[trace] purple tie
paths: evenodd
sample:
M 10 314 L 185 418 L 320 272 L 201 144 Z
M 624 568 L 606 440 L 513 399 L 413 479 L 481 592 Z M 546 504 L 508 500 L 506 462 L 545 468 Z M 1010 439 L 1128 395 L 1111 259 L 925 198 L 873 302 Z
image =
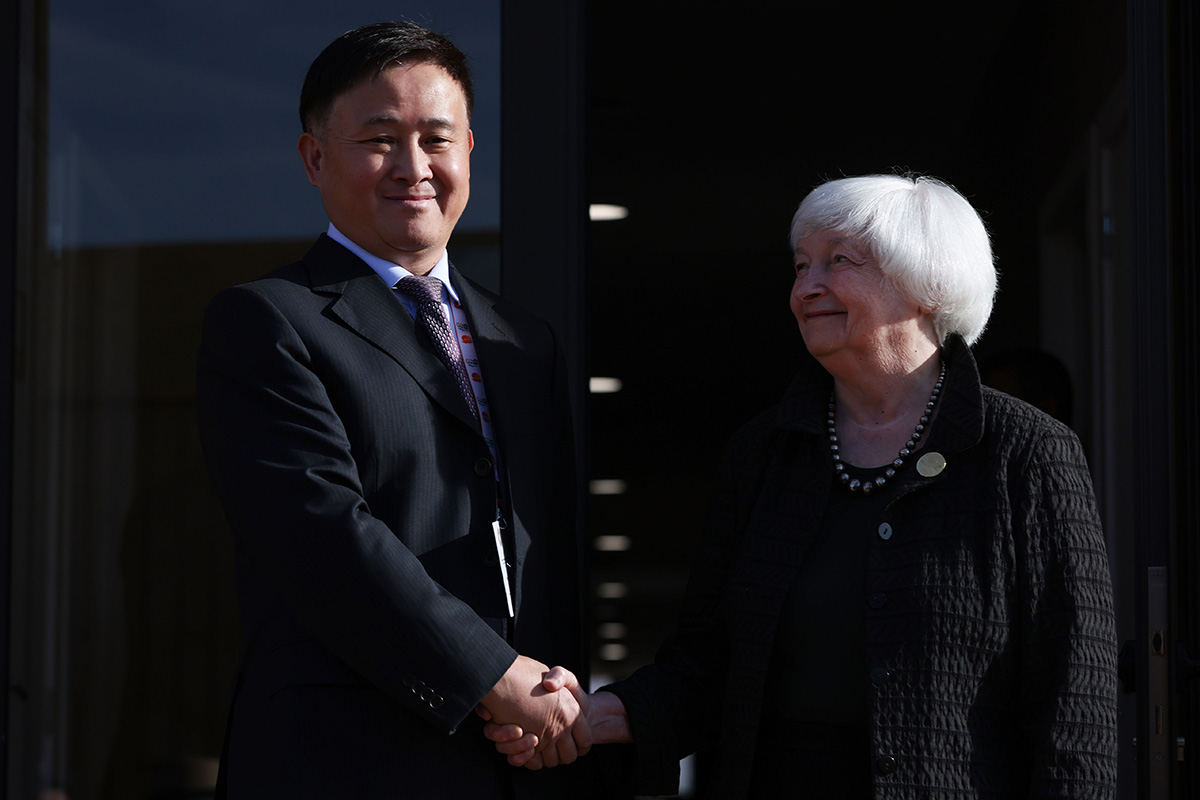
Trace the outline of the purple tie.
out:
M 458 349 L 449 329 L 442 308 L 442 281 L 432 276 L 411 276 L 404 278 L 396 284 L 394 289 L 413 300 L 416 305 L 416 320 L 433 345 L 440 359 L 454 377 L 475 419 L 479 418 L 475 394 Z

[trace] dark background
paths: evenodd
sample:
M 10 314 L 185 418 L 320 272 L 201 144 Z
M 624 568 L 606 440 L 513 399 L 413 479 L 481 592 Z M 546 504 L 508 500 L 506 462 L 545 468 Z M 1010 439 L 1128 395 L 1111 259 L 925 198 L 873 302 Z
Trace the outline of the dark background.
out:
M 624 582 L 626 597 L 597 601 L 596 620 L 625 623 L 627 659 L 596 659 L 598 673 L 622 675 L 646 661 L 675 621 L 687 563 L 705 515 L 708 489 L 725 441 L 736 428 L 776 401 L 792 376 L 801 341 L 787 304 L 793 274 L 787 232 L 795 206 L 812 187 L 828 178 L 897 170 L 935 175 L 957 187 L 982 214 L 990 230 L 1001 276 L 999 298 L 988 330 L 975 348 L 978 358 L 1039 344 L 1040 295 L 1039 202 L 1088 138 L 1091 124 L 1120 87 L 1126 67 L 1126 7 L 1121 2 L 834 3 L 649 4 L 617 1 L 592 4 L 587 23 L 589 198 L 630 208 L 628 219 L 591 225 L 587 264 L 590 374 L 619 377 L 624 391 L 590 397 L 589 438 L 591 477 L 626 480 L 625 494 L 590 498 L 590 532 L 631 536 L 629 551 L 594 555 L 593 583 Z

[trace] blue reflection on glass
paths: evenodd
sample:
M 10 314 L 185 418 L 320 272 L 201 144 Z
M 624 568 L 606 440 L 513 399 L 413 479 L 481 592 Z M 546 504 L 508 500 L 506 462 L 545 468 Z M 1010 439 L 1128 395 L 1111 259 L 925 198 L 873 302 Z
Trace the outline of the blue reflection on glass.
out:
M 47 238 L 52 251 L 100 245 L 149 243 L 308 239 L 323 231 L 327 222 L 316 190 L 307 183 L 295 145 L 300 129 L 297 110 L 300 87 L 311 60 L 337 35 L 360 25 L 397 17 L 397 3 L 359 2 L 348 8 L 321 2 L 204 2 L 129 0 L 100 4 L 78 0 L 55 0 L 50 11 L 49 161 L 47 165 Z M 470 57 L 476 84 L 471 200 L 457 228 L 461 233 L 499 230 L 500 0 L 427 0 L 402 5 L 402 16 L 449 36 Z

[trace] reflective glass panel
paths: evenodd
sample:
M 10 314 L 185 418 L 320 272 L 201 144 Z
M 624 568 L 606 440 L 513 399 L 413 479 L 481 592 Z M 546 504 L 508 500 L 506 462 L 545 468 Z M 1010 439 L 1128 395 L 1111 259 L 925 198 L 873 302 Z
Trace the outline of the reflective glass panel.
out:
M 202 311 L 214 292 L 299 258 L 327 225 L 316 189 L 307 183 L 297 151 L 299 90 L 310 61 L 338 34 L 362 24 L 402 16 L 449 35 L 471 58 L 476 81 L 472 197 L 450 250 L 457 267 L 489 286 L 499 282 L 499 215 L 500 5 L 498 0 L 424 0 L 408 3 L 218 2 L 56 0 L 43 6 L 38 132 L 36 248 L 18 276 L 17 456 L 13 604 L 8 796 L 50 798 L 202 797 L 212 789 L 241 637 L 232 588 L 232 542 L 204 471 L 195 429 L 194 368 Z

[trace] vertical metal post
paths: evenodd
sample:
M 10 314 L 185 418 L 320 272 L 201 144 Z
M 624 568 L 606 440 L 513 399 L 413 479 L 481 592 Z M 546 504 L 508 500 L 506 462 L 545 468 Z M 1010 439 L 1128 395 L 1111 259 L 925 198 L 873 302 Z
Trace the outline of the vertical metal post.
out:
M 501 285 L 503 294 L 550 322 L 565 343 L 575 391 L 583 391 L 586 288 L 584 266 L 587 213 L 584 142 L 585 106 L 583 4 L 580 0 L 502 0 L 501 207 L 502 268 Z
M 584 76 L 584 0 L 502 0 L 501 207 L 501 288 L 503 295 L 551 323 L 565 351 L 573 412 L 578 497 L 586 498 L 586 283 L 585 268 L 587 209 L 584 144 L 586 91 Z M 578 590 L 586 616 L 588 605 L 587 581 L 582 579 Z M 581 631 L 577 649 L 587 665 L 587 635 Z M 577 525 L 585 531 L 585 499 L 577 506 Z M 580 552 L 580 574 L 586 575 L 587 548 Z
M 21 88 L 29 78 L 29 70 L 24 68 L 31 57 L 28 46 L 32 38 L 23 36 L 31 17 L 29 0 L 0 4 L 0 121 L 0 238 L 0 797 L 7 792 L 8 778 L 11 631 L 11 555 L 13 524 L 13 451 L 15 344 L 18 263 L 22 245 L 19 220 L 23 198 L 30 188 L 24 184 L 22 170 L 25 134 L 21 127 L 28 124 L 29 116 L 25 113 L 27 92 Z
M 1167 746 L 1175 737 L 1171 683 L 1173 666 L 1166 653 L 1173 652 L 1170 597 L 1173 583 L 1171 541 L 1175 523 L 1172 465 L 1174 461 L 1172 355 L 1172 276 L 1168 216 L 1171 178 L 1167 76 L 1166 19 L 1168 0 L 1130 0 L 1129 21 L 1130 118 L 1132 178 L 1134 344 L 1136 417 L 1132 422 L 1139 445 L 1136 463 L 1129 464 L 1135 483 L 1135 517 L 1139 522 L 1136 551 L 1137 587 L 1137 788 L 1141 800 L 1171 798 L 1172 747 Z
M 1200 522 L 1200 411 L 1193 400 L 1200 391 L 1200 231 L 1196 230 L 1200 206 L 1200 128 L 1197 118 L 1200 87 L 1200 15 L 1193 0 L 1172 0 L 1166 22 L 1168 129 L 1170 137 L 1170 259 L 1174 275 L 1172 296 L 1175 304 L 1175 358 L 1177 410 L 1174 441 L 1178 442 L 1174 470 L 1176 493 L 1175 583 L 1176 635 L 1179 655 L 1191 655 L 1192 661 L 1185 666 L 1176 661 L 1175 668 L 1188 670 L 1172 687 L 1181 691 L 1176 706 L 1177 740 L 1192 739 L 1191 747 L 1181 746 L 1176 775 L 1176 796 L 1195 797 L 1200 790 L 1200 764 L 1195 752 L 1200 734 L 1200 676 L 1196 672 L 1194 659 L 1200 647 L 1200 544 L 1192 533 Z

